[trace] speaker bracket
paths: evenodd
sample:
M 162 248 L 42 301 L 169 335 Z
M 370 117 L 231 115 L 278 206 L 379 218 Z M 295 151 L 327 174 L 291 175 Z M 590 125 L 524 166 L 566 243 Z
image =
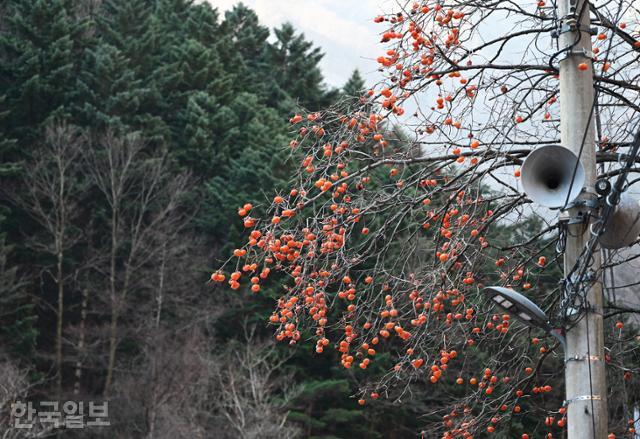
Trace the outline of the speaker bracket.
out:
M 599 203 L 598 199 L 589 198 L 587 199 L 583 198 L 579 198 L 567 204 L 566 209 L 578 208 L 585 207 L 592 210 L 599 207 Z
M 580 212 L 575 216 L 569 219 L 568 224 L 568 225 L 583 224 L 587 222 L 588 220 L 589 215 L 587 214 L 585 215 L 584 213 Z
M 560 221 L 564 222 L 569 225 L 588 223 L 592 211 L 598 209 L 600 200 L 591 198 L 578 198 L 567 205 L 563 213 L 560 218 Z M 581 209 L 576 214 L 572 215 L 567 211 L 571 209 Z

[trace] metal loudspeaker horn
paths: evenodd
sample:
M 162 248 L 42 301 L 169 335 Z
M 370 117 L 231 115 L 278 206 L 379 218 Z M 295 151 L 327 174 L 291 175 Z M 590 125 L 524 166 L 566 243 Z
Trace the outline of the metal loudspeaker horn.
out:
M 528 197 L 538 204 L 551 208 L 560 208 L 572 201 L 581 193 L 585 178 L 584 170 L 576 155 L 568 149 L 557 145 L 547 145 L 539 148 L 531 152 L 525 160 L 521 170 L 523 188 Z
M 604 233 L 599 238 L 599 242 L 602 247 L 608 249 L 618 249 L 629 246 L 637 239 L 640 234 L 640 204 L 631 196 L 626 193 L 621 195 L 619 203 L 614 212 L 607 222 Z

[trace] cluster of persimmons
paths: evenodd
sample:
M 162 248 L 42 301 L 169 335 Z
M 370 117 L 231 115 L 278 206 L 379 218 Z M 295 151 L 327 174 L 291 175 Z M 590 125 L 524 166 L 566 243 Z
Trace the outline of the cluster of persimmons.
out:
M 376 17 L 374 21 L 387 26 L 381 40 L 387 47 L 377 61 L 381 70 L 387 73 L 390 81 L 362 93 L 355 108 L 296 114 L 289 120 L 296 133 L 289 145 L 299 165 L 291 188 L 277 195 L 259 217 L 249 202 L 237 210 L 249 235 L 245 245 L 235 250 L 227 265 L 235 268 L 213 272 L 212 282 L 227 283 L 234 291 L 244 285 L 257 294 L 268 277 L 277 271 L 283 292 L 269 321 L 276 327 L 276 339 L 296 345 L 311 328 L 317 354 L 336 348 L 343 368 L 367 369 L 382 348 L 398 355 L 389 375 L 421 377 L 433 385 L 446 378 L 469 393 L 443 415 L 439 432 L 443 438 L 470 438 L 480 430 L 493 433 L 505 418 L 523 412 L 523 405 L 554 390 L 537 373 L 535 356 L 548 356 L 550 347 L 534 336 L 502 366 L 468 365 L 464 358 L 480 343 L 497 352 L 511 342 L 507 338 L 513 323 L 508 315 L 494 314 L 478 294 L 490 266 L 497 281 L 529 290 L 548 265 L 547 258 L 538 247 L 521 247 L 497 256 L 488 235 L 492 227 L 509 213 L 499 198 L 484 198 L 473 170 L 496 159 L 491 144 L 481 141 L 452 110 L 456 99 L 476 100 L 480 85 L 463 76 L 471 60 L 459 63 L 451 58 L 460 52 L 465 27 L 472 26 L 469 7 L 451 8 L 437 2 L 414 2 L 401 13 Z M 431 111 L 438 116 L 422 122 L 416 131 L 425 136 L 446 132 L 459 133 L 466 143 L 452 142 L 439 162 L 426 160 L 423 168 L 415 171 L 413 157 L 390 133 L 390 119 L 405 116 L 404 103 L 428 86 L 438 91 Z M 411 247 L 399 242 L 399 255 L 387 256 L 386 249 L 404 239 L 415 239 L 413 227 L 429 239 L 431 255 L 420 269 L 396 262 L 411 257 L 402 250 Z M 546 409 L 543 420 L 546 438 L 554 437 L 551 428 L 565 428 L 565 408 Z M 358 404 L 380 398 L 383 387 L 380 383 L 362 391 Z M 548 121 L 557 99 L 554 94 L 539 104 Z M 530 116 L 511 115 L 514 124 L 525 123 Z M 408 223 L 397 236 L 395 225 Z M 512 176 L 520 177 L 520 169 L 514 166 Z

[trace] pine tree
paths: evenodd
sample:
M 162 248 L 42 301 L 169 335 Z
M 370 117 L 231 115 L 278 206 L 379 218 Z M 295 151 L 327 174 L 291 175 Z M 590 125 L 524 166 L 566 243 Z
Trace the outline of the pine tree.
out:
M 345 84 L 342 89 L 342 94 L 347 97 L 354 98 L 359 98 L 363 93 L 365 89 L 365 82 L 360 73 L 358 69 L 355 69 L 350 77 Z
M 274 104 L 285 98 L 284 94 L 295 100 L 302 106 L 311 110 L 315 110 L 327 105 L 336 97 L 335 91 L 327 91 L 323 83 L 323 79 L 319 64 L 324 55 L 318 47 L 313 47 L 312 43 L 306 40 L 303 34 L 296 34 L 294 27 L 289 23 L 285 23 L 279 28 L 274 30 L 276 41 L 268 47 L 266 56 L 269 67 L 269 76 L 279 88 L 272 94 L 271 99 Z
M 220 39 L 221 34 L 220 29 L 219 14 L 217 10 L 212 7 L 208 2 L 202 2 L 204 3 L 194 4 L 188 9 L 188 16 L 183 24 L 186 34 L 208 47 L 214 46 Z
M 190 94 L 185 109 L 179 112 L 180 123 L 183 127 L 178 142 L 173 151 L 173 155 L 181 165 L 199 177 L 210 177 L 216 173 L 215 169 L 217 164 L 223 162 L 225 157 L 229 154 L 228 145 L 216 145 L 213 134 L 216 126 L 216 114 L 219 108 L 218 99 L 204 91 L 197 91 Z
M 88 21 L 75 15 L 72 0 L 15 0 L 7 4 L 5 11 L 5 21 L 6 31 L 0 34 L 0 96 L 4 96 L 5 109 L 9 110 L 8 114 L 0 120 L 0 129 L 8 139 L 16 139 L 19 146 L 24 147 L 38 139 L 42 134 L 42 127 L 50 119 L 70 118 L 73 104 L 78 99 L 77 76 L 79 69 L 79 62 L 86 47 L 91 41 L 86 32 L 88 28 Z
M 160 69 L 167 67 L 180 72 L 173 84 L 169 84 L 163 95 L 163 118 L 171 129 L 170 150 L 180 165 L 188 169 L 200 178 L 210 178 L 219 172 L 216 165 L 228 155 L 228 147 L 220 142 L 215 133 L 229 129 L 224 107 L 233 100 L 236 86 L 235 81 L 236 75 L 227 71 L 218 54 L 218 45 L 207 47 L 196 39 L 190 38 L 185 40 L 175 39 L 170 55 Z
M 97 19 L 97 32 L 101 42 L 108 43 L 120 50 L 127 59 L 132 60 L 138 72 L 148 72 L 152 69 L 153 57 L 157 52 L 162 41 L 158 41 L 157 34 L 154 30 L 154 2 L 147 0 L 105 0 L 100 9 Z
M 175 81 L 178 75 L 176 66 L 168 66 L 160 64 L 159 59 L 166 49 L 168 35 L 164 34 L 153 14 L 154 8 L 153 3 L 147 0 L 108 0 L 101 7 L 96 23 L 96 30 L 99 42 L 94 49 L 87 54 L 83 71 L 81 89 L 86 97 L 83 103 L 83 123 L 92 124 L 92 128 L 106 128 L 105 123 L 114 122 L 114 128 L 127 128 L 131 131 L 141 131 L 153 147 L 164 143 L 170 138 L 170 130 L 163 118 L 163 98 L 164 87 Z
M 286 152 L 282 146 L 286 143 L 286 125 L 276 111 L 261 105 L 257 96 L 241 92 L 231 103 L 218 111 L 215 118 L 215 130 L 212 132 L 217 152 L 226 150 L 230 153 L 226 158 L 221 154 L 214 165 L 218 172 L 206 182 L 207 195 L 203 213 L 207 220 L 206 229 L 216 241 L 228 245 L 231 241 L 230 236 L 239 237 L 243 229 L 242 222 L 237 215 L 237 208 L 247 202 L 260 203 L 264 201 L 264 196 L 284 184 L 288 167 Z M 260 187 L 264 193 L 254 193 L 255 187 Z M 228 221 L 232 217 L 236 221 Z
M 102 132 L 108 127 L 121 130 L 131 129 L 136 130 L 143 128 L 144 115 L 140 113 L 141 102 L 144 98 L 144 94 L 149 92 L 140 79 L 136 79 L 134 70 L 130 66 L 130 60 L 117 48 L 107 43 L 102 43 L 88 53 L 81 78 L 80 88 L 85 98 L 79 109 L 80 121 L 83 125 L 90 126 L 94 132 Z
M 222 25 L 221 32 L 232 36 L 234 50 L 239 53 L 247 66 L 251 74 L 261 71 L 263 64 L 263 55 L 266 43 L 270 33 L 268 28 L 260 24 L 257 14 L 242 3 L 238 3 L 233 9 L 225 13 L 225 19 Z

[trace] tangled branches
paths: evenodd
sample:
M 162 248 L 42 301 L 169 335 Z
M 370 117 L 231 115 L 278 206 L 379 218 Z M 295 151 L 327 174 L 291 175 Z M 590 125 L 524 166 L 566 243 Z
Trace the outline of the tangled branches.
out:
M 276 338 L 294 344 L 307 337 L 315 340 L 317 353 L 336 347 L 343 367 L 366 369 L 380 360 L 386 372 L 370 377 L 361 390 L 360 405 L 383 395 L 400 401 L 415 385 L 431 385 L 450 406 L 433 405 L 425 431 L 447 437 L 470 437 L 480 431 L 492 432 L 504 425 L 510 437 L 524 429 L 519 419 L 525 411 L 531 415 L 525 428 L 549 430 L 565 427 L 560 393 L 556 392 L 561 354 L 554 339 L 512 322 L 508 315 L 496 315 L 481 294 L 482 286 L 491 283 L 535 292 L 535 301 L 548 311 L 560 305 L 560 254 L 555 252 L 556 213 L 533 207 L 519 186 L 519 166 L 534 147 L 559 142 L 558 73 L 553 31 L 559 26 L 554 8 L 541 1 L 534 3 L 455 1 L 410 3 L 396 13 L 374 19 L 386 27 L 381 39 L 387 50 L 376 60 L 386 79 L 354 100 L 347 100 L 325 111 L 291 117 L 296 134 L 290 145 L 293 160 L 300 163 L 288 193 L 277 194 L 258 219 L 249 203 L 238 211 L 250 233 L 248 241 L 211 279 L 216 282 L 228 281 L 232 289 L 239 289 L 246 278 L 255 294 L 272 272 L 285 273 L 284 291 L 270 320 L 276 328 Z M 631 122 L 638 119 L 636 66 L 640 42 L 626 29 L 638 27 L 637 12 L 631 1 L 591 5 L 592 23 L 600 28 L 594 40 L 598 158 L 603 176 L 616 175 L 618 155 L 630 146 Z M 624 364 L 638 359 L 637 340 L 627 336 L 628 344 L 611 350 L 610 363 L 625 373 L 624 386 L 640 371 Z M 618 431 L 626 432 L 630 410 L 628 397 L 616 413 Z M 619 345 L 622 326 L 607 332 Z M 380 359 L 380 352 L 388 352 L 393 360 Z

